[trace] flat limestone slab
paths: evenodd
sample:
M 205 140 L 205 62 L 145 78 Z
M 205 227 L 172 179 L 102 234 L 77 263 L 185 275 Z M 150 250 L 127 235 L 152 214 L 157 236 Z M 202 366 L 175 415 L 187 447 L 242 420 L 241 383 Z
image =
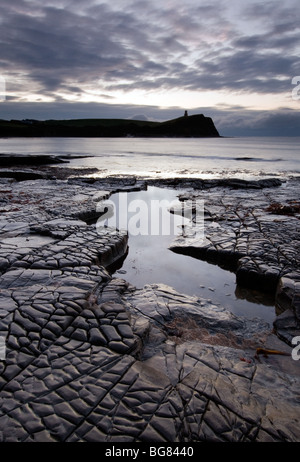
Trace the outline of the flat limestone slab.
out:
M 45 236 L 17 236 L 19 237 L 14 237 L 3 239 L 1 242 L 2 245 L 9 245 L 14 246 L 18 248 L 36 248 L 56 242 L 55 241 L 55 239 Z
M 0 440 L 4 442 L 225 442 L 300 441 L 299 364 L 291 358 L 291 348 L 274 335 L 272 327 L 258 320 L 240 318 L 206 300 L 180 294 L 170 287 L 158 284 L 136 289 L 123 280 L 111 277 L 106 267 L 125 255 L 127 247 L 127 233 L 105 228 L 96 229 L 79 218 L 93 214 L 99 197 L 106 197 L 106 192 L 100 193 L 97 181 L 94 185 L 75 182 L 37 180 L 9 184 L 11 199 L 5 203 L 0 230 Z M 215 221 L 222 208 L 235 211 L 222 240 L 212 232 L 209 244 L 228 251 L 232 243 L 233 229 L 242 231 L 238 241 L 240 252 L 244 252 L 259 222 L 267 239 L 270 221 L 241 215 L 241 211 L 236 209 L 237 191 L 235 196 L 222 194 L 222 201 L 216 205 L 216 195 L 211 196 L 211 212 Z M 287 356 L 256 356 L 257 347 L 283 349 Z M 294 246 L 285 243 L 280 258 L 290 261 Z M 255 241 L 251 242 L 251 256 L 260 251 L 258 234 Z M 290 286 L 286 277 L 285 292 L 290 297 Z M 251 197 L 244 191 L 242 200 L 251 202 Z M 214 229 L 216 233 L 225 228 L 221 222 Z M 265 251 L 259 265 L 268 265 L 269 260 L 264 260 Z M 243 217 L 243 228 L 238 224 Z

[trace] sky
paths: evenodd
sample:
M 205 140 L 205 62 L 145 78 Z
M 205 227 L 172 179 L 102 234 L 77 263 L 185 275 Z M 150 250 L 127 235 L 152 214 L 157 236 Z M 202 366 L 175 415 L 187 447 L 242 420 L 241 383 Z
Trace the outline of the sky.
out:
M 135 118 L 154 120 L 166 120 L 181 116 L 187 109 L 190 115 L 200 113 L 212 117 L 219 132 L 225 136 L 277 135 L 288 136 L 300 135 L 300 0 L 209 0 L 150 0 L 43 0 L 11 0 L 0 3 L 0 119 L 14 119 Z

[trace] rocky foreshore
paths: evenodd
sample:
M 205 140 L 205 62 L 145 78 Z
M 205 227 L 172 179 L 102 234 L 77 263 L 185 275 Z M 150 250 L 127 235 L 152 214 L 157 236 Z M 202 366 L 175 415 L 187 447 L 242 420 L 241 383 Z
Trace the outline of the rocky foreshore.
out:
M 125 256 L 129 240 L 126 232 L 89 224 L 97 215 L 96 204 L 114 191 L 147 188 L 145 181 L 132 178 L 98 179 L 69 177 L 60 180 L 40 169 L 41 178 L 21 180 L 7 173 L 0 179 L 0 418 L 0 441 L 7 442 L 228 442 L 300 441 L 300 366 L 293 338 L 300 334 L 299 286 L 300 282 L 299 257 L 299 179 L 279 180 L 207 182 L 203 180 L 162 182 L 163 186 L 180 186 L 186 189 L 180 200 L 193 202 L 205 198 L 205 240 L 197 241 L 195 226 L 187 227 L 172 245 L 172 250 L 234 268 L 239 284 L 254 286 L 276 293 L 277 316 L 273 327 L 261 320 L 239 317 L 207 300 L 178 293 L 172 288 L 159 284 L 136 288 L 108 272 L 110 265 Z M 272 349 L 283 354 L 263 354 Z

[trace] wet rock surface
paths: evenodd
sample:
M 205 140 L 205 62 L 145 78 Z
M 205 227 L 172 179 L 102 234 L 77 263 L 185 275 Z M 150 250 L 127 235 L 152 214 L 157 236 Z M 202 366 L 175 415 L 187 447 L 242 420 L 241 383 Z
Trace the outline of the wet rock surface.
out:
M 296 178 L 283 183 L 281 187 L 266 187 L 260 191 L 250 188 L 246 190 L 227 188 L 215 188 L 210 190 L 209 195 L 205 190 L 199 191 L 194 190 L 181 198 L 194 209 L 194 222 L 183 229 L 182 234 L 174 242 L 171 247 L 173 251 L 216 263 L 234 270 L 237 277 L 237 283 L 243 287 L 256 288 L 276 294 L 276 304 L 278 314 L 288 309 L 294 322 L 289 321 L 285 329 L 286 314 L 276 320 L 275 327 L 282 338 L 290 344 L 293 337 L 300 334 L 300 307 L 299 303 L 300 277 L 299 240 L 300 220 L 299 206 L 300 202 L 300 180 Z M 205 200 L 204 211 L 204 221 L 196 219 L 197 202 Z
M 4 442 L 111 442 L 300 441 L 299 419 L 300 365 L 291 356 L 292 348 L 287 340 L 297 332 L 299 315 L 297 233 L 299 222 L 297 215 L 287 217 L 273 216 L 266 209 L 275 198 L 283 202 L 291 199 L 289 190 L 296 194 L 293 184 L 262 189 L 213 188 L 205 196 L 207 234 L 201 245 L 190 235 L 180 237 L 174 244 L 178 249 L 191 248 L 218 256 L 239 254 L 235 261 L 237 273 L 253 266 L 257 274 L 276 280 L 277 299 L 282 311 L 276 336 L 271 326 L 259 319 L 240 318 L 207 300 L 183 295 L 164 285 L 149 285 L 139 290 L 122 280 L 111 276 L 106 268 L 127 253 L 128 237 L 125 232 L 88 224 L 95 215 L 97 202 L 114 190 L 137 187 L 137 183 L 124 179 L 112 186 L 107 182 L 68 181 L 39 179 L 19 182 L 2 177 L 0 187 L 0 439 Z M 278 350 L 286 355 L 258 355 L 258 348 Z M 187 190 L 187 199 L 203 197 L 203 190 Z M 282 320 L 282 316 L 288 318 L 294 329 Z

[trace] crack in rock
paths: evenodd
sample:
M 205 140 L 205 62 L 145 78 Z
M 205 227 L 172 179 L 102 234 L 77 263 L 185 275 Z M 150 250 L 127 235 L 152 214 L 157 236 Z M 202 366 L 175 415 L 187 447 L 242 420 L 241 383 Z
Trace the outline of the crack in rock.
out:
M 0 198 L 5 206 L 1 212 L 0 229 L 0 339 L 0 382 L 0 440 L 4 442 L 173 442 L 224 441 L 300 441 L 299 368 L 289 355 L 255 358 L 256 347 L 284 349 L 290 355 L 292 349 L 274 334 L 271 327 L 260 320 L 240 318 L 208 301 L 180 294 L 170 287 L 160 284 L 150 285 L 137 289 L 121 279 L 112 277 L 106 268 L 125 254 L 128 245 L 126 232 L 96 227 L 81 220 L 93 213 L 96 196 L 107 197 L 107 188 L 101 188 L 101 180 L 93 182 L 37 179 L 20 183 L 0 179 L 3 189 Z M 297 238 L 294 217 L 281 221 L 280 248 L 272 242 L 279 224 L 264 211 L 268 203 L 268 194 L 262 194 L 261 183 L 250 198 L 248 187 L 255 186 L 237 182 L 229 184 L 236 189 L 225 194 L 217 188 L 225 185 L 209 184 L 207 211 L 217 226 L 210 221 L 204 253 L 213 250 L 216 254 L 228 254 L 231 260 L 239 252 L 237 261 L 247 257 L 243 266 L 255 264 L 255 271 L 267 273 L 272 267 L 273 261 L 281 276 L 277 291 L 277 300 L 285 314 L 291 309 L 290 323 L 299 315 L 299 285 L 296 248 Z M 108 190 L 137 187 L 136 182 L 116 182 Z M 277 329 L 285 339 L 291 333 L 285 317 Z M 243 210 L 246 199 L 255 213 L 255 218 Z M 265 208 L 253 207 L 254 198 Z M 181 237 L 180 246 L 190 238 Z M 194 190 L 193 194 L 198 197 L 202 192 Z

